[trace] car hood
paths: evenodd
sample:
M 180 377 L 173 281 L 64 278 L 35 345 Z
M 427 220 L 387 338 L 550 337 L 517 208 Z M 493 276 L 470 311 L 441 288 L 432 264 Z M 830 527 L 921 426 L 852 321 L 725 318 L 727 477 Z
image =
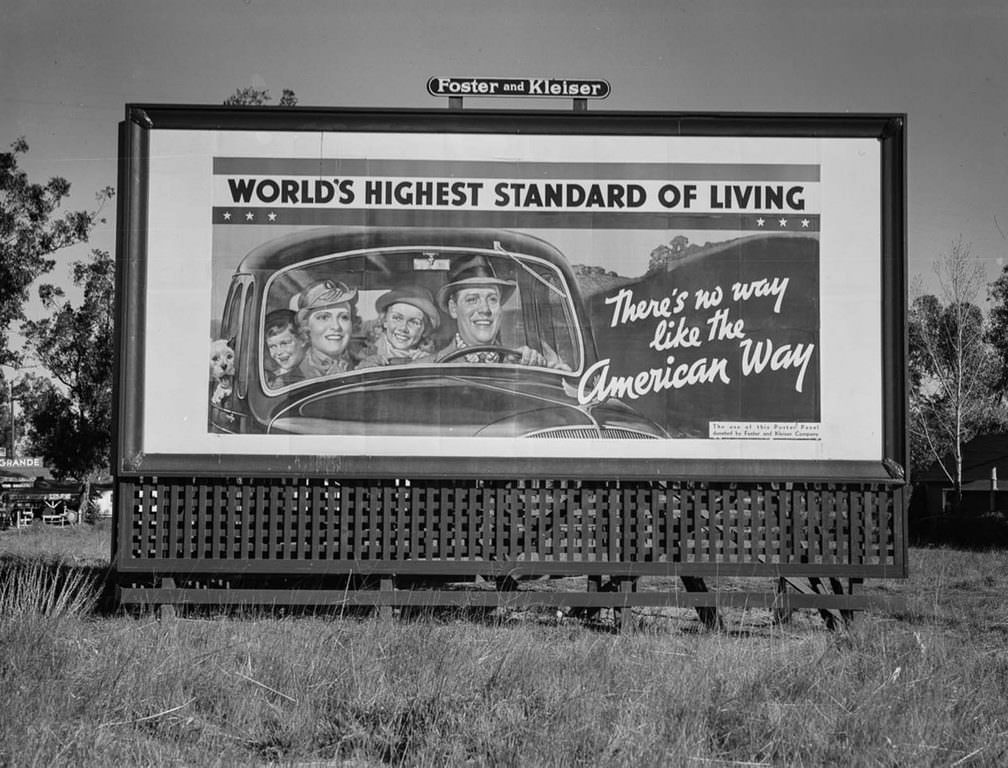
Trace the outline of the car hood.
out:
M 586 406 L 579 405 L 574 391 L 576 379 L 552 372 L 523 369 L 494 368 L 484 371 L 445 366 L 436 368 L 369 371 L 337 382 L 318 382 L 296 393 L 301 396 L 278 409 L 267 425 L 270 433 L 394 436 L 588 438 L 656 438 L 666 436 L 660 428 L 617 400 Z

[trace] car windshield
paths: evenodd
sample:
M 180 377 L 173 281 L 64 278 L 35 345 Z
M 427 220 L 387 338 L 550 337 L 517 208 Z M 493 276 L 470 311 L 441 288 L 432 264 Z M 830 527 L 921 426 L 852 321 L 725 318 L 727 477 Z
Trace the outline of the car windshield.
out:
M 511 367 L 522 365 L 564 373 L 580 371 L 584 353 L 569 286 L 556 266 L 541 258 L 496 249 L 401 247 L 326 255 L 279 270 L 267 282 L 262 310 L 260 374 L 266 391 L 286 389 L 312 379 L 382 371 L 386 366 L 407 364 L 425 366 L 464 365 Z

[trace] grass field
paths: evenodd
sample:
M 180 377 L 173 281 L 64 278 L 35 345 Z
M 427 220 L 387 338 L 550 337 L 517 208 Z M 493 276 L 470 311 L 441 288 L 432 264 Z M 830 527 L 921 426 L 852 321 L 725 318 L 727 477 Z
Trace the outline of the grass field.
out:
M 910 580 L 866 585 L 906 595 L 905 613 L 863 615 L 847 632 L 828 633 L 813 612 L 803 612 L 789 625 L 777 626 L 762 614 L 731 613 L 724 632 L 705 633 L 692 613 L 638 614 L 639 631 L 625 635 L 546 612 L 509 615 L 481 621 L 443 614 L 415 620 L 328 616 L 187 617 L 173 622 L 131 618 L 98 609 L 108 555 L 108 530 L 87 525 L 74 529 L 0 532 L 0 766 L 375 765 L 877 766 L 1004 766 L 1008 757 L 1008 552 L 912 548 Z

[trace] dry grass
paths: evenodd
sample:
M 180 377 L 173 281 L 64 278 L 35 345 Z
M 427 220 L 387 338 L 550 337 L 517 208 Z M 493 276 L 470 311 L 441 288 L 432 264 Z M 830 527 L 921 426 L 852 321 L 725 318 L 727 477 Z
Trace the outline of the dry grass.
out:
M 83 524 L 75 526 L 57 527 L 45 526 L 39 520 L 29 527 L 17 529 L 13 528 L 0 532 L 0 557 L 42 558 L 49 560 L 61 560 L 78 564 L 107 565 L 110 557 L 111 539 L 111 522 L 106 520 L 95 524 Z
M 648 619 L 635 635 L 618 635 L 544 613 L 488 624 L 444 616 L 413 621 L 330 617 L 181 619 L 175 622 L 95 615 L 85 600 L 61 610 L 12 610 L 0 602 L 0 765 L 602 765 L 665 766 L 787 765 L 998 766 L 1008 762 L 1008 603 L 999 597 L 1008 585 L 1008 552 L 912 550 L 912 580 L 878 585 L 908 595 L 905 615 L 864 615 L 849 633 L 827 633 L 810 613 L 790 628 L 775 627 L 759 615 L 732 614 L 727 633 L 704 634 L 692 618 Z M 24 575 L 25 582 L 45 590 L 43 577 Z M 6 533 L 0 537 L 0 555 L 8 550 Z M 33 569 L 21 558 L 13 568 Z
M 27 620 L 36 617 L 56 618 L 84 616 L 92 612 L 97 605 L 101 594 L 101 580 L 92 570 L 76 567 L 59 562 L 53 563 L 40 558 L 28 559 L 8 558 L 0 561 L 0 617 L 9 621 Z

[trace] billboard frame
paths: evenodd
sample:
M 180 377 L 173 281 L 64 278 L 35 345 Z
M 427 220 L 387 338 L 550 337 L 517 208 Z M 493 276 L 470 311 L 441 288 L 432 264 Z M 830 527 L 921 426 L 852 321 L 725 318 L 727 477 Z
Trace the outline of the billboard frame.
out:
M 598 478 L 636 480 L 671 478 L 700 481 L 750 480 L 870 482 L 903 485 L 907 453 L 906 428 L 906 120 L 903 114 L 865 114 L 609 112 L 307 108 L 237 108 L 185 105 L 130 104 L 120 130 L 118 261 L 118 342 L 116 471 L 121 477 L 218 475 L 225 476 L 352 478 L 359 477 L 460 478 Z M 879 261 L 881 288 L 882 454 L 879 461 L 648 458 L 500 457 L 357 455 L 335 456 L 179 454 L 145 453 L 143 435 L 146 265 L 150 130 L 184 130 L 409 132 L 761 137 L 868 138 L 880 141 L 880 226 Z

